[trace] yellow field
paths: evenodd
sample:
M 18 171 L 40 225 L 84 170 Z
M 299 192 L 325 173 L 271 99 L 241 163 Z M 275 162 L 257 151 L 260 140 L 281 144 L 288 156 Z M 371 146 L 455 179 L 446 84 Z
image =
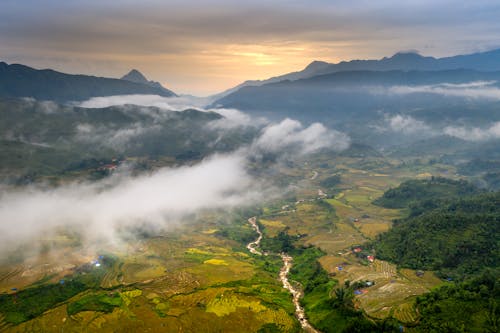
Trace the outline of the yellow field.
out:
M 119 261 L 107 271 L 100 286 L 120 293 L 124 304 L 110 313 L 83 311 L 69 318 L 65 303 L 48 311 L 39 317 L 9 329 L 13 332 L 72 332 L 91 331 L 114 332 L 118 326 L 120 331 L 141 332 L 233 332 L 236 326 L 240 332 L 255 332 L 265 324 L 274 323 L 289 331 L 299 324 L 294 317 L 291 296 L 282 287 L 277 277 L 261 269 L 256 258 L 248 254 L 244 246 L 219 234 L 225 224 L 218 221 L 219 213 L 208 213 L 196 221 L 180 226 L 163 234 L 127 244 L 127 248 L 116 250 Z M 298 245 L 314 245 L 327 254 L 318 261 L 338 282 L 366 280 L 374 281 L 375 285 L 367 288 L 365 293 L 355 297 L 356 305 L 375 318 L 384 318 L 391 315 L 405 323 L 410 323 L 417 319 L 413 304 L 415 297 L 440 284 L 440 280 L 430 271 L 418 278 L 413 270 L 400 269 L 389 263 L 378 260 L 368 265 L 351 254 L 350 247 L 374 238 L 391 227 L 392 220 L 401 217 L 405 212 L 375 206 L 371 203 L 386 190 L 409 178 L 440 175 L 444 172 L 452 174 L 453 170 L 442 165 L 402 166 L 400 161 L 338 157 L 333 160 L 328 156 L 309 161 L 300 167 L 280 170 L 283 176 L 300 177 L 295 194 L 300 203 L 290 205 L 285 213 L 263 207 L 263 216 L 258 216 L 265 237 L 273 237 L 285 229 L 295 239 Z M 73 272 L 75 267 L 91 261 L 97 254 L 89 250 L 76 251 L 61 246 L 62 252 L 53 252 L 53 257 L 38 256 L 22 263 L 0 267 L 0 292 L 9 292 L 11 288 L 24 288 L 48 275 L 53 282 Z M 329 191 L 320 187 L 321 180 L 340 172 L 342 183 L 323 201 L 318 200 L 318 190 Z M 246 219 L 241 219 L 242 230 L 251 230 Z M 320 169 L 318 165 L 326 163 L 334 170 Z M 315 169 L 319 173 L 315 179 L 310 179 Z M 362 169 L 367 165 L 377 165 L 371 169 Z
M 282 230 L 287 226 L 284 224 L 279 220 L 259 219 L 259 222 L 265 227 L 266 233 L 268 237 L 274 237 Z
M 416 314 L 413 309 L 414 296 L 419 295 L 442 283 L 432 272 L 426 272 L 423 277 L 417 277 L 412 270 L 398 270 L 396 266 L 383 261 L 378 260 L 367 266 L 350 253 L 350 247 L 375 237 L 390 228 L 393 220 L 402 216 L 404 212 L 372 205 L 373 200 L 382 195 L 388 188 L 397 186 L 401 181 L 414 177 L 419 174 L 426 177 L 430 175 L 429 167 L 425 165 L 425 173 L 417 168 L 413 170 L 402 170 L 393 168 L 393 161 L 378 172 L 368 172 L 352 166 L 357 164 L 356 159 L 343 159 L 343 163 L 339 167 L 343 168 L 342 183 L 339 187 L 344 189 L 333 198 L 324 200 L 334 207 L 336 216 L 334 226 L 331 232 L 316 234 L 307 238 L 307 242 L 323 249 L 328 254 L 319 260 L 322 266 L 336 279 L 342 284 L 346 280 L 353 282 L 360 280 L 367 280 L 374 281 L 375 285 L 365 289 L 364 293 L 356 297 L 356 303 L 371 317 L 382 318 L 392 315 L 400 317 L 403 322 L 413 322 L 416 318 Z M 434 174 L 440 174 L 432 170 Z

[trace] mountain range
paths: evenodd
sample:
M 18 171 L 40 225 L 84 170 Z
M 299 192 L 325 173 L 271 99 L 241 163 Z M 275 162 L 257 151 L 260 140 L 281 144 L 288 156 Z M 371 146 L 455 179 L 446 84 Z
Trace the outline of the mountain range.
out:
M 214 102 L 211 106 L 222 108 L 236 108 L 256 115 L 274 119 L 281 119 L 291 117 L 308 123 L 317 121 L 336 126 L 347 121 L 357 122 L 378 119 L 385 114 L 405 114 L 412 113 L 414 118 L 418 118 L 415 113 L 426 114 L 432 122 L 446 118 L 455 119 L 458 114 L 463 114 L 462 109 L 472 105 L 484 105 L 477 113 L 466 113 L 478 120 L 482 109 L 495 110 L 483 104 L 498 105 L 497 98 L 470 98 L 466 95 L 460 96 L 460 87 L 480 81 L 488 85 L 488 89 L 497 89 L 500 81 L 500 72 L 483 72 L 465 69 L 455 70 L 425 71 L 343 71 L 292 81 L 288 80 L 256 86 L 243 87 Z M 483 120 L 498 121 L 500 117 L 497 111 L 493 111 Z M 446 95 L 447 89 L 454 90 L 455 95 Z M 348 128 L 353 128 L 351 123 Z
M 415 119 L 443 125 L 458 121 L 485 126 L 491 122 L 500 121 L 500 113 L 496 111 L 500 101 L 494 95 L 494 91 L 500 89 L 500 49 L 487 52 L 443 58 L 425 57 L 413 52 L 400 52 L 391 57 L 386 57 L 379 60 L 356 60 L 334 64 L 317 61 L 313 62 L 303 70 L 260 81 L 249 81 L 218 95 L 210 107 L 219 108 L 236 108 L 255 115 L 275 119 L 290 117 L 309 123 L 319 121 L 331 126 L 340 126 L 349 131 L 357 128 L 352 135 L 359 133 L 366 133 L 367 129 L 360 130 L 359 124 L 363 123 L 383 122 L 386 116 L 392 114 L 405 114 Z M 485 90 L 489 91 L 486 97 Z
M 51 100 L 59 102 L 81 101 L 94 97 L 131 94 L 153 94 L 168 97 L 177 96 L 174 92 L 164 87 L 158 82 L 148 80 L 139 70 L 133 69 L 120 79 L 81 75 L 66 74 L 49 69 L 38 70 L 21 64 L 8 64 L 0 61 L 0 97 L 31 97 L 41 100 Z M 398 52 L 391 57 L 387 57 L 377 60 L 360 60 L 344 61 L 337 63 L 330 63 L 322 61 L 313 61 L 307 67 L 300 71 L 289 73 L 264 80 L 250 80 L 218 94 L 211 96 L 210 100 L 217 101 L 212 105 L 221 105 L 226 106 L 228 100 L 224 97 L 237 93 L 241 88 L 261 86 L 281 82 L 297 81 L 340 72 L 379 71 L 423 71 L 428 72 L 466 69 L 481 72 L 500 71 L 500 48 L 491 51 L 440 58 L 423 56 L 415 52 Z M 229 100 L 235 100 L 233 95 Z
M 259 86 L 270 83 L 274 83 L 288 80 L 292 81 L 343 71 L 385 71 L 396 70 L 409 71 L 413 70 L 424 71 L 437 71 L 457 69 L 470 69 L 480 71 L 500 71 L 500 49 L 496 49 L 490 51 L 470 54 L 439 58 L 421 55 L 416 52 L 398 52 L 391 57 L 387 57 L 377 60 L 360 60 L 344 61 L 337 63 L 330 63 L 322 61 L 313 61 L 301 71 L 293 72 L 263 80 L 248 80 L 237 86 L 220 93 L 217 97 L 221 98 L 242 88 L 248 86 Z
M 31 97 L 40 100 L 51 100 L 59 102 L 81 101 L 94 97 L 131 94 L 152 94 L 167 97 L 177 96 L 173 92 L 163 87 L 157 83 L 148 81 L 141 75 L 144 80 L 135 80 L 139 75 L 132 75 L 132 81 L 129 74 L 128 79 L 120 79 L 108 78 L 84 75 L 77 75 L 67 74 L 48 69 L 39 70 L 24 65 L 16 64 L 8 64 L 4 62 L 0 62 L 0 97 Z

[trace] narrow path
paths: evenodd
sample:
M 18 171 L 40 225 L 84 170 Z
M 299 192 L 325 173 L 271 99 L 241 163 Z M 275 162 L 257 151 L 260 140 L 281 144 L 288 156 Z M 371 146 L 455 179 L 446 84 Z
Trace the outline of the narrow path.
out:
M 303 296 L 301 291 L 297 289 L 289 282 L 288 275 L 292 266 L 293 257 L 283 253 L 280 255 L 283 261 L 283 265 L 279 273 L 279 278 L 285 288 L 292 294 L 293 298 L 293 303 L 295 307 L 295 312 L 296 316 L 299 320 L 301 326 L 304 331 L 308 333 L 320 333 L 312 327 L 305 316 L 305 312 L 300 303 L 300 298 Z M 254 217 L 248 219 L 248 221 L 251 225 L 253 229 L 258 233 L 258 237 L 255 241 L 248 243 L 247 248 L 252 254 L 263 255 L 260 251 L 254 249 L 259 246 L 263 236 L 257 223 L 257 219 L 254 215 Z
M 309 179 L 313 180 L 317 178 L 318 174 L 318 172 L 316 171 L 312 171 L 313 173 L 312 177 Z

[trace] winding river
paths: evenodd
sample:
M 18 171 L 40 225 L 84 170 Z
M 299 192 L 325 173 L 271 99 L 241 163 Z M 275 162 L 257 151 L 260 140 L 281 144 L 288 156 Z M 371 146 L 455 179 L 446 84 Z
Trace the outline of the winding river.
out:
M 257 219 L 255 216 L 250 218 L 249 217 L 248 221 L 251 225 L 258 235 L 258 237 L 255 241 L 251 242 L 247 245 L 247 249 L 253 254 L 259 255 L 263 254 L 255 248 L 259 246 L 263 236 L 257 223 Z
M 305 332 L 312 333 L 320 333 L 315 329 L 314 329 L 305 316 L 304 308 L 300 304 L 300 299 L 302 296 L 302 292 L 294 287 L 290 282 L 288 278 L 288 275 L 292 266 L 293 258 L 287 254 L 283 253 L 279 256 L 281 256 L 283 263 L 281 270 L 280 268 L 279 278 L 285 288 L 292 294 L 293 298 L 293 303 L 295 307 L 295 314 L 299 321 L 302 328 Z M 248 221 L 251 225 L 258 235 L 258 237 L 255 241 L 248 243 L 247 248 L 252 254 L 261 255 L 263 254 L 255 248 L 259 246 L 263 236 L 257 223 L 257 219 L 255 216 L 248 219 Z

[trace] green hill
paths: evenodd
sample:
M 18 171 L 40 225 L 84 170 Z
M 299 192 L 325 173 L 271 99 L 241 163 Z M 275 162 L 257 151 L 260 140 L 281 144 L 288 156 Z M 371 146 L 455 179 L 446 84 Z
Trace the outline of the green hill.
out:
M 432 177 L 431 179 L 421 180 L 410 180 L 402 183 L 396 188 L 386 191 L 383 196 L 375 200 L 374 203 L 386 208 L 405 208 L 414 203 L 425 201 L 433 202 L 434 201 L 474 194 L 478 192 L 477 188 L 465 181 L 457 181 L 440 177 Z
M 500 262 L 500 192 L 473 195 L 468 197 L 449 199 L 430 205 L 431 200 L 414 202 L 409 217 L 395 221 L 392 229 L 385 233 L 380 235 L 373 244 L 377 255 L 381 259 L 394 262 L 403 267 L 426 270 L 433 270 L 443 277 L 463 278 L 477 275 L 486 268 L 495 268 L 499 266 Z M 433 187 L 429 183 L 427 187 Z
M 487 271 L 480 276 L 458 284 L 449 284 L 439 288 L 417 298 L 416 303 L 416 307 L 421 316 L 416 332 L 475 332 L 479 333 L 486 332 L 498 332 L 500 328 L 500 280 L 496 271 Z
M 199 159 L 215 151 L 230 151 L 253 138 L 253 129 L 227 131 L 219 131 L 206 125 L 212 121 L 219 120 L 222 116 L 213 112 L 204 112 L 191 109 L 180 112 L 163 110 L 153 107 L 144 107 L 130 105 L 91 109 L 58 105 L 54 103 L 20 99 L 0 99 L 0 177 L 11 174 L 22 175 L 45 175 L 56 174 L 66 170 L 77 170 L 79 165 L 84 169 L 88 161 L 97 160 L 103 163 L 117 156 L 155 158 L 168 157 L 181 162 Z
M 376 202 L 385 207 L 407 207 L 409 211 L 408 217 L 394 221 L 393 227 L 387 232 L 380 235 L 371 244 L 378 258 L 396 263 L 401 267 L 423 270 L 433 270 L 440 276 L 454 282 L 448 283 L 424 295 L 417 297 L 415 307 L 420 316 L 418 324 L 411 330 L 417 332 L 497 332 L 500 325 L 500 284 L 498 268 L 500 263 L 500 192 L 481 193 L 465 181 L 456 181 L 440 178 L 434 178 L 430 180 L 414 180 L 405 182 L 397 188 L 388 191 Z

